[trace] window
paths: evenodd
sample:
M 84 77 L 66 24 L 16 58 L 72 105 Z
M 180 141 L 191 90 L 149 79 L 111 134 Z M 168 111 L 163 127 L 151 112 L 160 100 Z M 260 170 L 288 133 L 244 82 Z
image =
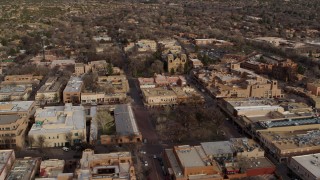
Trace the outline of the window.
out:
M 74 133 L 75 136 L 78 136 L 78 133 Z

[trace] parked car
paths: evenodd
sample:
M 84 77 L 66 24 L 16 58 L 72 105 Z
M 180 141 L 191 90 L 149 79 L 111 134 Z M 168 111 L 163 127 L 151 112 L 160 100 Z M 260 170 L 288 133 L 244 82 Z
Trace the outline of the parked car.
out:
M 147 168 L 148 165 L 148 162 L 146 161 L 145 160 L 144 164 Z
M 70 151 L 69 150 L 69 148 L 67 147 L 62 147 L 62 150 L 66 152 Z
M 155 155 L 153 155 L 153 159 L 157 159 L 157 156 Z

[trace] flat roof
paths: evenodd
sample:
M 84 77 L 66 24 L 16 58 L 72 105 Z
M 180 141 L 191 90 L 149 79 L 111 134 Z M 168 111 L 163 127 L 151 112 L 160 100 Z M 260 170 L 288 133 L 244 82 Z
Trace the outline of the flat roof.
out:
M 140 85 L 143 84 L 141 85 L 148 84 L 155 84 L 154 78 L 140 78 L 139 76 L 138 80 Z
M 34 171 L 37 171 L 36 167 L 39 160 L 38 158 L 27 158 L 23 159 L 16 159 L 16 160 L 13 165 L 10 172 L 7 177 L 6 180 L 29 180 L 33 178 L 31 177 Z
M 268 158 L 264 157 L 255 157 L 253 158 L 245 158 L 241 159 L 243 162 L 244 168 L 247 169 L 252 169 L 263 168 L 274 167 L 275 169 L 275 166 Z
M 313 117 L 309 118 L 303 118 L 289 119 L 291 118 L 278 120 L 271 121 L 259 122 L 260 125 L 264 128 L 280 127 L 291 126 L 307 125 L 310 124 L 320 124 L 320 118 L 316 117 Z
M 239 107 L 254 106 L 271 106 L 276 104 L 276 103 L 274 99 L 260 98 L 225 98 L 225 102 L 226 101 L 231 105 L 235 107 Z
M 149 89 L 142 89 L 143 94 L 147 97 L 154 96 L 174 96 L 177 94 L 173 93 L 175 92 L 166 88 L 151 88 Z
M 232 143 L 232 149 L 236 152 L 242 152 L 247 151 L 245 152 L 250 152 L 256 149 L 259 149 L 260 151 L 264 151 L 260 146 L 258 143 L 251 139 L 245 138 L 230 138 L 230 142 Z
M 214 155 L 225 154 L 232 154 L 234 152 L 232 148 L 232 144 L 228 141 L 217 141 L 215 142 L 205 142 L 201 143 L 201 145 L 205 152 L 208 156 Z
M 0 125 L 9 124 L 13 123 L 20 119 L 21 117 L 17 115 L 0 115 Z
M 65 161 L 63 160 L 54 159 L 51 159 L 47 160 L 41 161 L 40 170 L 40 176 L 47 176 L 49 178 L 56 177 L 59 175 L 57 174 L 63 173 L 64 167 L 65 165 Z
M 63 59 L 61 60 L 53 60 L 51 65 L 68 64 L 75 64 L 75 60 L 71 59 Z
M 136 124 L 136 120 L 135 120 L 131 105 L 127 104 L 123 104 L 121 105 L 117 105 L 114 110 L 114 114 L 116 127 L 116 131 L 118 134 L 125 135 L 136 134 L 140 134 L 140 133 Z
M 66 92 L 81 92 L 81 89 L 83 82 L 81 79 L 82 78 L 76 77 L 71 77 L 68 82 L 63 92 L 65 93 Z
M 312 149 L 320 149 L 320 133 L 319 126 L 315 126 L 314 128 L 313 126 L 303 129 L 299 128 L 293 129 L 298 126 L 293 126 L 287 130 L 269 131 L 268 130 L 258 131 L 259 135 L 271 143 L 276 147 L 281 150 L 291 149 L 291 150 L 309 147 L 315 147 Z
M 181 149 L 179 148 L 183 146 L 178 146 L 178 147 L 175 151 L 183 167 L 201 167 L 206 166 L 206 164 L 200 156 L 196 149 L 193 147 L 191 147 L 187 145 L 185 147 L 184 145 Z
M 190 58 L 190 61 L 195 62 L 202 62 L 198 59 L 194 58 Z
M 32 126 L 29 132 L 29 135 L 35 134 L 52 133 L 64 133 L 69 132 L 76 129 L 85 129 L 86 127 L 86 123 L 85 125 L 86 120 L 85 111 L 83 106 L 72 106 L 72 104 L 67 104 L 64 106 L 52 106 L 48 107 L 40 108 L 37 109 L 35 115 L 35 122 Z M 57 125 L 59 125 L 59 128 L 56 128 Z
M 0 150 L 0 174 L 2 174 L 2 172 L 4 169 L 4 168 L 6 165 L 11 155 L 12 156 L 14 154 L 14 150 Z
M 26 88 L 31 88 L 31 84 L 30 86 L 26 85 L 5 85 L 1 87 L 0 88 L 0 93 L 8 94 L 6 93 L 11 94 L 16 92 L 20 93 L 24 92 L 28 89 Z
M 320 160 L 320 153 L 316 153 L 318 154 L 311 154 L 307 155 L 297 156 L 292 157 L 292 160 L 297 162 L 297 163 L 316 177 L 317 178 L 315 179 L 320 178 L 320 163 L 319 158 Z
M 41 161 L 41 165 L 39 166 L 42 168 L 51 167 L 58 168 L 62 168 L 62 170 L 65 164 L 65 161 L 64 160 L 54 159 L 47 159 L 49 160 L 45 160 Z
M 14 112 L 18 113 L 16 112 L 24 112 L 29 110 L 32 105 L 33 105 L 34 101 L 12 101 L 8 102 L 0 102 L 0 114 L 3 113 Z
M 178 176 L 182 176 L 182 171 L 174 153 L 173 149 L 165 149 L 166 154 L 168 158 L 172 169 L 175 175 L 175 176 L 180 177 Z
M 131 153 L 129 152 L 117 152 L 101 154 L 96 154 L 93 152 L 92 151 L 94 150 L 89 149 L 85 149 L 82 154 L 82 159 L 81 157 L 80 162 L 81 168 L 87 169 L 90 162 L 98 160 L 111 159 L 118 159 L 122 157 L 130 157 L 131 159 Z M 90 155 L 86 154 L 89 152 Z
M 84 67 L 84 63 L 75 63 L 75 67 Z
M 40 89 L 39 89 L 37 93 L 40 92 L 40 93 L 49 92 L 54 92 L 58 91 L 61 87 L 62 85 L 60 81 L 56 81 L 55 79 L 51 79 L 49 78 L 43 86 L 42 85 Z

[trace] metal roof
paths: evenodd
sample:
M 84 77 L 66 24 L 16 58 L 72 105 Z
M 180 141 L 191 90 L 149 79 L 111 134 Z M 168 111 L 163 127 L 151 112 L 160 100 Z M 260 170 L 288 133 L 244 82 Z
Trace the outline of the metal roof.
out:
M 135 134 L 139 134 L 138 128 L 136 124 L 136 123 L 131 106 L 127 104 L 123 104 L 121 105 L 117 105 L 115 108 L 114 113 L 116 128 L 117 133 L 121 135 L 128 135 Z

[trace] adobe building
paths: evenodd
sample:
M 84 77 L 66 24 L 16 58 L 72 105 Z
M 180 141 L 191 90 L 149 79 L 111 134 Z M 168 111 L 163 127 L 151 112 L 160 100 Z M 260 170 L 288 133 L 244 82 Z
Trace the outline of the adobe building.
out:
M 42 108 L 37 108 L 35 115 L 35 122 L 32 126 L 27 136 L 34 138 L 34 146 L 39 146 L 38 141 L 39 137 L 44 137 L 43 147 L 58 147 L 74 145 L 81 142 L 85 141 L 86 137 L 86 119 L 85 110 L 83 106 L 74 106 L 70 103 L 68 103 L 63 106 L 49 106 Z
M 61 101 L 62 89 L 62 82 L 57 79 L 59 78 L 55 77 L 52 77 L 48 78 L 44 85 L 40 87 L 36 94 L 35 99 L 37 103 L 44 102 L 49 103 L 47 104 L 58 103 Z
M 36 174 L 38 171 L 40 166 L 41 158 L 34 158 L 26 157 L 22 159 L 16 159 L 11 169 L 9 174 L 8 174 L 6 179 L 9 180 L 22 179 L 20 180 L 29 179 L 35 179 Z
M 127 104 L 123 104 L 121 105 L 117 105 L 114 110 L 114 115 L 116 130 L 116 134 L 104 135 L 100 136 L 101 140 L 101 144 L 113 144 L 134 143 L 138 143 L 142 142 L 142 135 L 137 126 L 135 117 L 134 116 L 131 105 Z
M 301 119 L 301 120 L 281 122 L 272 122 L 267 124 L 269 128 L 263 129 L 257 131 L 257 137 L 262 144 L 271 154 L 274 158 L 280 162 L 287 162 L 292 156 L 296 156 L 316 153 L 320 153 L 320 133 L 319 129 L 320 127 L 319 123 L 320 121 L 316 119 Z M 285 126 L 285 123 L 292 124 Z
M 320 153 L 316 153 L 318 154 L 311 154 L 299 156 L 296 156 L 292 157 L 288 166 L 290 168 L 291 172 L 292 173 L 296 174 L 298 176 L 302 179 L 307 180 L 311 180 L 320 179 L 320 165 L 319 167 L 320 161 L 319 163 L 320 157 Z
M 71 103 L 80 104 L 81 100 L 81 93 L 83 85 L 83 81 L 78 77 L 71 77 L 66 86 L 63 92 L 63 102 L 66 103 Z
M 172 149 L 165 149 L 164 158 L 168 165 L 168 172 L 172 179 L 179 180 L 197 179 L 202 180 L 222 180 L 223 178 L 221 175 L 222 173 L 220 168 L 216 161 L 208 159 L 205 155 L 205 153 L 201 147 L 202 146 L 194 146 L 185 145 L 181 146 L 176 146 Z
M 36 105 L 34 101 L 12 101 L 10 102 L 0 102 L 0 115 L 17 115 L 21 117 L 25 117 L 28 119 L 32 117 L 34 115 L 35 111 L 35 105 Z
M 310 93 L 314 95 L 316 96 L 320 96 L 320 84 L 318 83 L 307 83 L 307 90 L 312 92 Z
M 128 180 L 136 180 L 135 170 L 130 152 L 117 152 L 105 154 L 95 154 L 93 150 L 89 149 L 83 150 L 82 158 L 80 161 L 80 168 L 75 171 L 79 179 L 83 179 L 108 180 L 117 180 L 121 179 Z
M 168 54 L 167 57 L 167 71 L 170 72 L 174 72 L 174 73 L 178 71 L 183 71 L 184 69 L 185 63 L 187 63 L 187 56 L 186 54 L 182 54 L 178 55 Z
M 45 160 L 41 161 L 40 168 L 40 177 L 43 178 L 57 178 L 59 174 L 62 174 L 64 170 L 65 165 L 65 161 L 64 160 L 52 159 L 48 159 L 50 160 Z
M 8 150 L 0 150 L 0 179 L 4 180 L 9 173 L 10 173 L 12 165 L 14 164 L 15 159 L 16 159 L 14 150 L 10 149 Z
M 25 146 L 26 132 L 28 125 L 29 119 L 26 117 L 21 117 L 17 115 L 0 115 L 0 148 L 17 148 L 15 147 L 24 148 Z

